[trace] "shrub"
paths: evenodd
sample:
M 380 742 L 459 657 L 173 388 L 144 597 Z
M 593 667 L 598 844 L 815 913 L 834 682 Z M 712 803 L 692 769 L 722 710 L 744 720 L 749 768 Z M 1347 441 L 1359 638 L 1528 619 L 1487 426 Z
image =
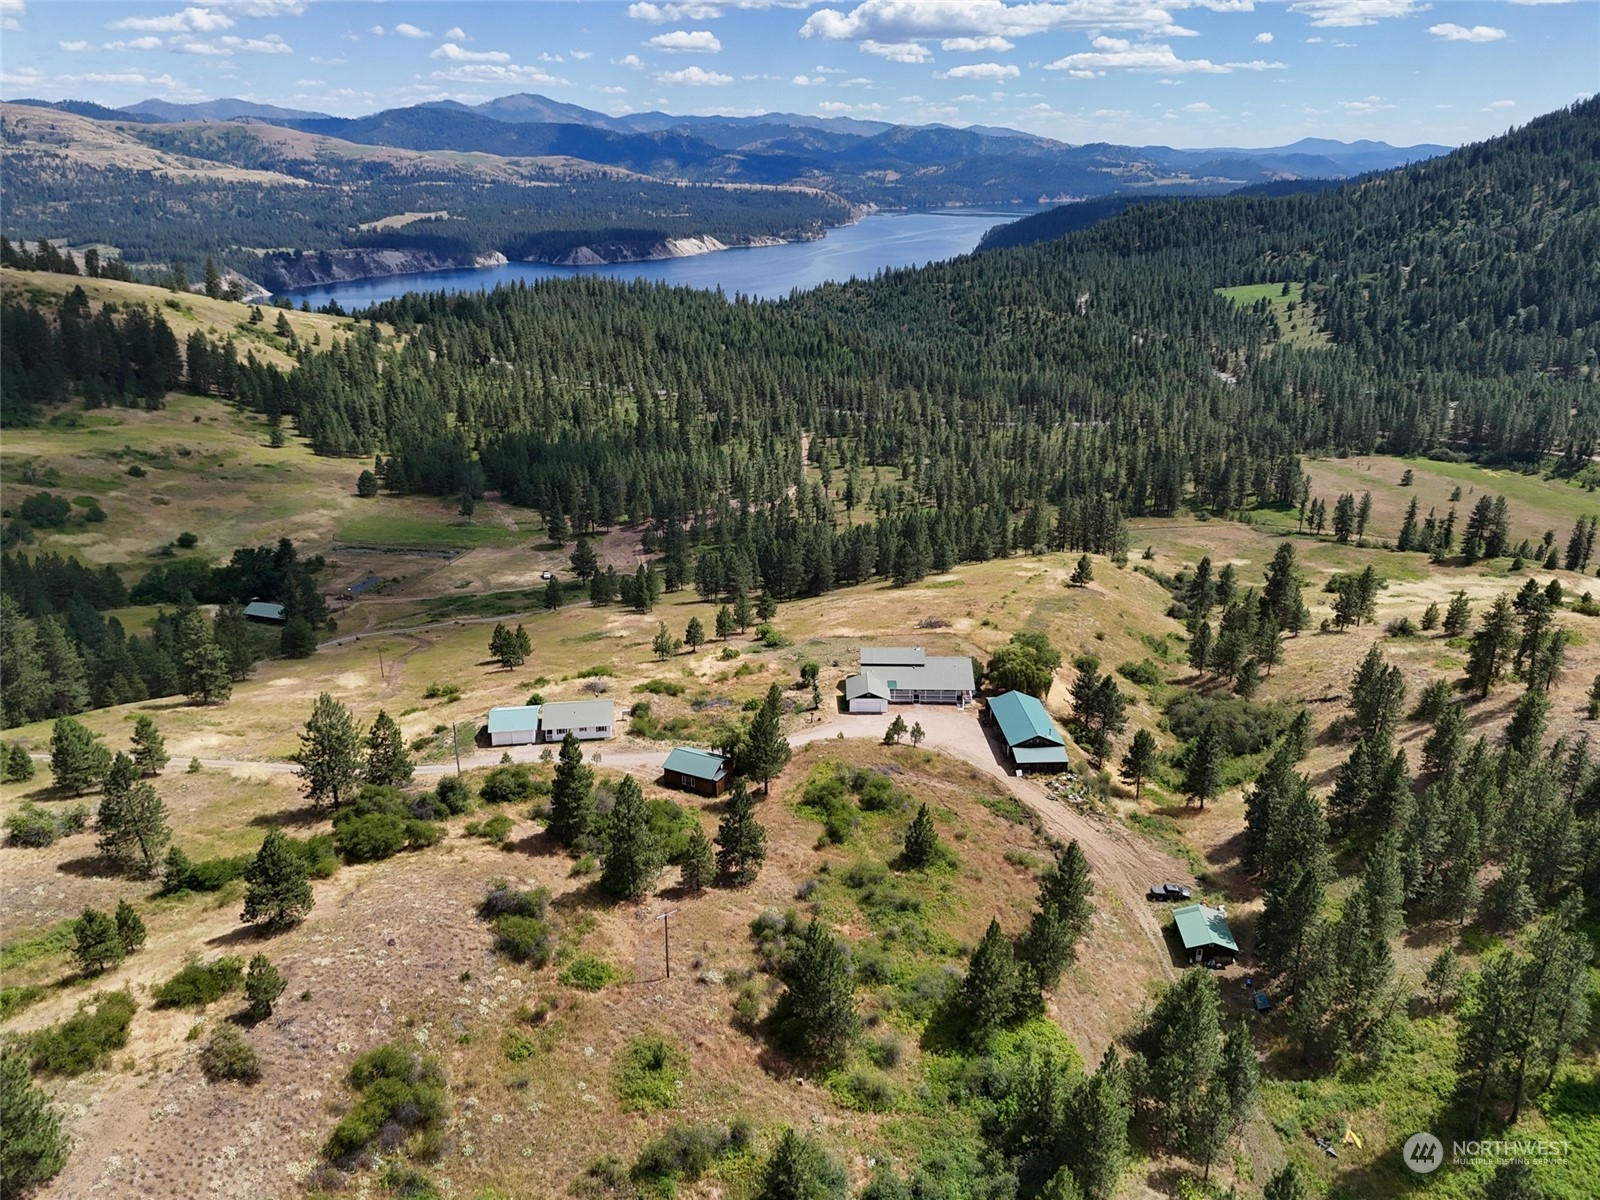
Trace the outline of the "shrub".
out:
M 1215 732 L 1224 751 L 1233 757 L 1255 754 L 1270 746 L 1281 734 L 1293 718 L 1293 712 L 1285 705 L 1255 703 L 1242 698 L 1205 696 L 1185 689 L 1168 701 L 1165 708 L 1170 728 L 1180 741 L 1191 741 L 1208 727 Z
M 324 1156 L 336 1161 L 351 1159 L 382 1135 L 388 1149 L 398 1149 L 408 1137 L 416 1150 L 427 1150 L 447 1118 L 444 1074 L 438 1061 L 392 1042 L 357 1057 L 348 1076 L 350 1086 L 360 1094 L 354 1106 L 339 1123 L 324 1145 Z
M 686 689 L 684 684 L 674 681 L 662 679 L 653 679 L 636 686 L 634 690 L 654 695 L 681 696 Z
M 547 913 L 550 896 L 549 890 L 543 888 L 519 891 L 512 888 L 505 879 L 496 879 L 491 882 L 485 896 L 476 913 L 482 919 L 492 921 L 507 915 L 544 919 Z
M 217 1027 L 200 1053 L 200 1063 L 205 1076 L 214 1082 L 220 1081 L 255 1082 L 261 1077 L 260 1058 L 237 1027 L 226 1022 Z
M 1142 659 L 1137 661 L 1129 661 L 1118 664 L 1117 673 L 1136 685 L 1147 687 L 1158 686 L 1164 682 L 1164 676 L 1157 665 L 1149 659 Z
M 498 813 L 481 823 L 475 823 L 467 825 L 467 831 L 470 835 L 476 831 L 476 835 L 496 844 L 505 842 L 511 832 L 514 823 L 510 817 L 502 813 Z
M 898 1102 L 898 1095 L 893 1084 L 886 1075 L 874 1068 L 858 1068 L 849 1074 L 840 1089 L 850 1107 L 863 1111 L 874 1112 L 886 1112 L 892 1110 Z
M 619 977 L 619 972 L 607 962 L 590 957 L 580 957 L 569 964 L 558 977 L 562 984 L 590 992 L 597 992 Z
M 441 778 L 436 788 L 435 793 L 439 806 L 450 815 L 459 815 L 470 810 L 473 799 L 471 788 L 460 776 L 446 775 Z
M 648 1035 L 631 1040 L 619 1056 L 614 1073 L 613 1084 L 624 1112 L 647 1112 L 670 1107 L 677 1102 L 682 1079 L 687 1070 L 688 1060 L 683 1051 L 660 1036 Z
M 361 815 L 349 808 L 339 810 L 334 819 L 334 837 L 337 848 L 347 862 L 354 863 L 377 861 L 392 857 L 404 847 L 407 839 L 407 820 L 394 815 L 374 812 Z
M 747 1122 L 737 1121 L 730 1127 L 718 1123 L 674 1124 L 644 1146 L 629 1173 L 631 1180 L 637 1184 L 653 1185 L 658 1192 L 665 1194 L 678 1179 L 693 1181 L 699 1179 L 720 1159 L 732 1153 L 748 1149 L 753 1139 L 753 1131 Z
M 175 846 L 168 854 L 160 894 L 169 895 L 184 892 L 216 892 L 234 880 L 242 878 L 253 861 L 253 854 L 192 862 Z
M 132 1017 L 138 1005 L 127 991 L 101 994 L 93 1011 L 84 1009 L 65 1021 L 38 1031 L 29 1037 L 27 1043 L 33 1070 L 41 1074 L 75 1076 L 99 1066 L 112 1052 L 126 1045 Z
M 495 949 L 515 961 L 538 967 L 546 966 L 554 950 L 554 934 L 548 922 L 532 917 L 509 915 L 498 918 L 495 924 Z
M 734 1025 L 747 1032 L 755 1032 L 760 1020 L 761 997 L 759 986 L 750 980 L 741 985 L 734 1002 L 733 1011 Z
M 1410 715 L 1412 719 L 1432 721 L 1437 720 L 1454 700 L 1453 688 L 1450 679 L 1438 678 L 1429 682 L 1420 695 L 1417 703 Z
M 6 817 L 4 823 L 11 844 L 31 848 L 43 848 L 54 844 L 62 833 L 55 814 L 30 802 L 25 802 L 19 809 Z
M 200 1007 L 213 1002 L 243 986 L 244 978 L 244 962 L 238 956 L 222 956 L 208 963 L 190 961 L 175 975 L 166 982 L 153 989 L 151 994 L 157 1008 Z
M 529 768 L 522 765 L 497 767 L 489 773 L 480 790 L 481 799 L 488 804 L 499 804 L 518 803 L 532 798 L 536 793 L 535 782 Z
M 1386 631 L 1389 636 L 1397 638 L 1409 638 L 1417 635 L 1418 627 L 1409 616 L 1402 615 L 1389 623 L 1386 627 Z

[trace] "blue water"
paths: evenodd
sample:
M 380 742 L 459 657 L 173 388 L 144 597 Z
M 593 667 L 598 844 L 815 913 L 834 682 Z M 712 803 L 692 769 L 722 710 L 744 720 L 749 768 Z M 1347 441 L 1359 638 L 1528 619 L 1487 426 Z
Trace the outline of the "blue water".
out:
M 870 215 L 852 225 L 830 229 L 822 240 L 731 250 L 686 258 L 584 267 L 560 267 L 528 263 L 391 276 L 306 288 L 285 293 L 297 306 L 306 300 L 314 309 L 334 300 L 351 311 L 410 292 L 487 290 L 504 283 L 591 274 L 627 280 L 640 279 L 772 300 L 828 282 L 869 277 L 883 269 L 918 266 L 971 252 L 987 229 L 1032 214 L 1034 207 L 1020 207 L 879 213 Z

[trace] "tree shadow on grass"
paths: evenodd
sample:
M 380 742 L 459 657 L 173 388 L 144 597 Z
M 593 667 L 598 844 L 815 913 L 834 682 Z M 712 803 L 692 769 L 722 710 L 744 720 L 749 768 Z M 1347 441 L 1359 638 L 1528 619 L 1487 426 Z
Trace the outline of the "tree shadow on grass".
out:
M 113 861 L 98 853 L 94 853 L 63 861 L 57 865 L 56 870 L 80 878 L 105 879 L 123 878 L 127 874 L 120 870 Z
M 265 828 L 302 827 L 319 824 L 329 819 L 331 810 L 309 803 L 300 807 L 255 815 L 249 819 L 248 824 L 253 827 Z

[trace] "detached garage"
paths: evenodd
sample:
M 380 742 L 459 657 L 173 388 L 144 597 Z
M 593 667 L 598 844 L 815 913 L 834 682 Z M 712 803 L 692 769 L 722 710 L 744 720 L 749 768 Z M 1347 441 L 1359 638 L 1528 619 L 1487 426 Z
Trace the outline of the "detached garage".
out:
M 540 716 L 540 705 L 493 707 L 488 714 L 487 725 L 491 746 L 502 746 L 532 744 L 537 741 Z

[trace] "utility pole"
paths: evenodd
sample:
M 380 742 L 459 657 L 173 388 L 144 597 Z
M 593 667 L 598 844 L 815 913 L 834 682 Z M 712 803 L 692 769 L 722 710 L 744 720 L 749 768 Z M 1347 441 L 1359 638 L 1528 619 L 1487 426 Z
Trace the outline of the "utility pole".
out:
M 458 728 L 455 722 L 452 721 L 452 732 L 453 744 L 457 768 L 458 778 L 462 772 L 459 750 L 459 739 Z
M 661 914 L 663 926 L 665 969 L 666 977 L 670 979 L 670 944 L 669 921 L 670 916 L 675 915 L 677 910 L 670 910 Z
M 386 682 L 386 675 L 381 647 L 380 645 L 377 650 L 380 666 L 380 679 Z

